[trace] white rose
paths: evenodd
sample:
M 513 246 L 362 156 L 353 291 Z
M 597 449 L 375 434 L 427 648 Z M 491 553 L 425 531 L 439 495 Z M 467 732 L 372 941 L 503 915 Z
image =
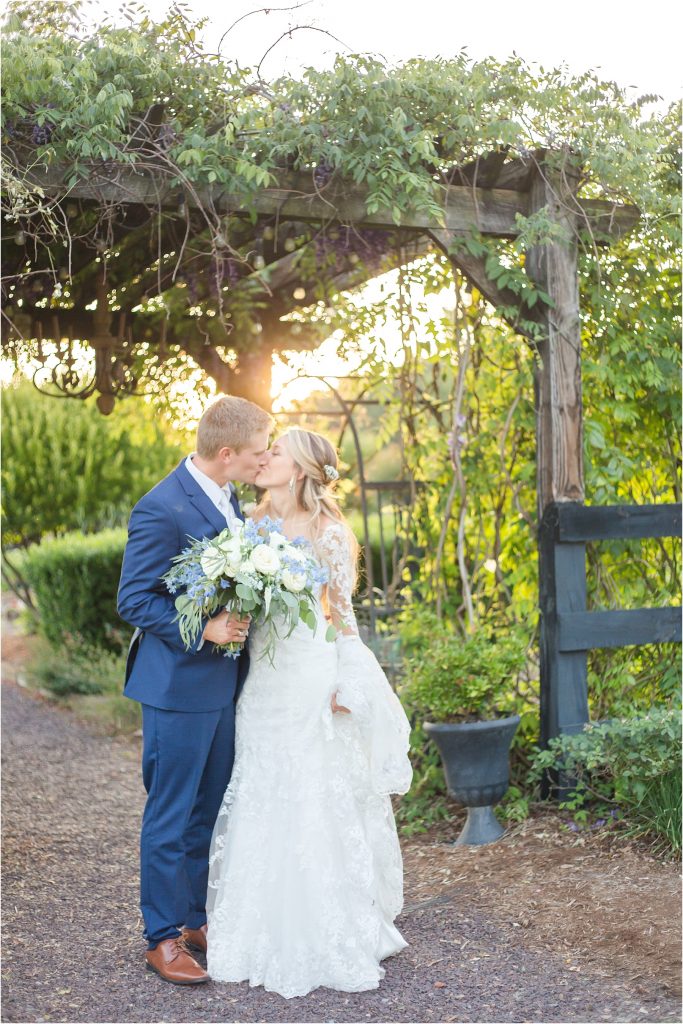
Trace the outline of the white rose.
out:
M 291 545 L 289 545 L 284 553 L 286 554 L 289 559 L 299 562 L 306 562 L 307 556 L 304 551 Z
M 232 577 L 237 573 L 241 558 L 241 546 L 238 538 L 233 538 L 224 541 L 217 547 L 224 560 L 224 567 L 222 571 L 224 575 Z
M 272 548 L 265 544 L 260 544 L 251 552 L 251 559 L 256 570 L 265 574 L 270 575 L 274 574 L 280 567 L 280 560 L 277 554 Z
M 220 543 L 219 547 L 231 563 L 238 561 L 241 553 L 241 542 L 239 537 L 230 537 L 230 538 Z
M 305 575 L 298 573 L 294 573 L 287 569 L 284 569 L 282 576 L 282 582 L 287 589 L 292 592 L 297 593 L 303 590 L 306 584 L 306 579 Z
M 225 555 L 218 547 L 208 546 L 201 555 L 200 562 L 202 570 L 207 577 L 212 580 L 216 580 L 225 573 L 228 563 Z

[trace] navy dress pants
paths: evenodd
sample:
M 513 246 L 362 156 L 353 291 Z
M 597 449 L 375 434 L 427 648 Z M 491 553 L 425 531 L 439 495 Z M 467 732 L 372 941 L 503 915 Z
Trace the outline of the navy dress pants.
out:
M 165 939 L 179 935 L 181 926 L 197 929 L 205 923 L 209 849 L 214 825 L 233 768 L 235 731 L 235 705 L 231 700 L 227 707 L 214 711 L 193 713 L 160 709 L 142 704 L 143 740 L 142 771 L 147 797 L 143 818 L 140 846 L 141 864 L 141 907 L 144 923 L 144 935 L 150 949 Z

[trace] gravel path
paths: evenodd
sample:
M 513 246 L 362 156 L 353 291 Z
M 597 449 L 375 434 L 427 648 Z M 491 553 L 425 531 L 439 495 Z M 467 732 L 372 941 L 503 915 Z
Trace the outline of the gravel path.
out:
M 411 945 L 397 957 L 386 962 L 387 974 L 378 991 L 350 995 L 322 989 L 304 998 L 289 1000 L 245 985 L 210 984 L 193 989 L 171 986 L 143 970 L 143 944 L 137 907 L 137 842 L 144 794 L 139 774 L 139 750 L 126 742 L 94 737 L 72 716 L 6 683 L 3 688 L 4 964 L 4 1021 L 129 1022 L 220 1022 L 587 1021 L 680 1021 L 679 1003 L 667 994 L 640 994 L 626 975 L 595 970 L 573 973 L 558 953 L 531 951 L 496 921 L 446 897 L 416 901 L 408 886 L 405 911 L 398 925 Z

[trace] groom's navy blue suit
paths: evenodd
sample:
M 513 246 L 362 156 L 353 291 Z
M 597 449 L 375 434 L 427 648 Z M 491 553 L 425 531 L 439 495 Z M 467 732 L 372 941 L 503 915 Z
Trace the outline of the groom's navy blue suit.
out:
M 181 925 L 196 929 L 205 923 L 209 847 L 215 820 L 231 774 L 234 759 L 235 703 L 249 665 L 246 652 L 237 661 L 214 652 L 210 641 L 199 649 L 200 639 L 186 652 L 180 635 L 173 598 L 160 578 L 171 566 L 172 559 L 188 546 L 189 538 L 213 537 L 226 527 L 226 519 L 182 463 L 139 501 L 131 513 L 118 596 L 119 615 L 136 629 L 127 664 L 125 695 L 143 704 L 143 779 L 147 794 L 141 837 L 141 908 L 150 949 L 164 939 L 179 935 Z M 235 495 L 231 500 L 237 515 L 242 518 Z

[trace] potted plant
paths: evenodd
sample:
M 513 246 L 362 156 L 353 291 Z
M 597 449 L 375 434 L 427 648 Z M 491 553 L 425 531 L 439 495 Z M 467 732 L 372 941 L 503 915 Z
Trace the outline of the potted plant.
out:
M 439 750 L 450 795 L 468 808 L 468 820 L 456 844 L 478 845 L 498 840 L 504 831 L 493 814 L 493 805 L 502 798 L 509 785 L 509 749 L 521 717 L 513 712 L 520 701 L 516 687 L 517 679 L 525 664 L 527 640 L 516 630 L 492 632 L 481 627 L 466 638 L 441 628 L 435 630 L 428 645 L 423 644 L 406 662 L 406 682 L 402 691 L 409 704 L 425 716 L 424 730 Z

